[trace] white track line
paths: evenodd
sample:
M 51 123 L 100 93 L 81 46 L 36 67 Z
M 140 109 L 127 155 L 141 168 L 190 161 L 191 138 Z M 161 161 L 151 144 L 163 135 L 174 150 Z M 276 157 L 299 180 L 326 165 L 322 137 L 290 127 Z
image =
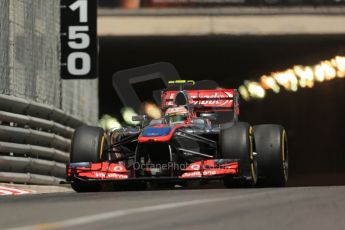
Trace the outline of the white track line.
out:
M 94 223 L 107 220 L 121 217 L 135 214 L 166 210 L 179 208 L 183 207 L 192 206 L 209 203 L 217 202 L 234 200 L 242 198 L 260 196 L 275 193 L 282 190 L 278 190 L 275 192 L 257 192 L 248 194 L 238 195 L 228 197 L 208 199 L 200 199 L 196 200 L 179 202 L 163 204 L 150 206 L 127 209 L 114 211 L 111 211 L 98 214 L 90 215 L 54 222 L 32 225 L 14 228 L 3 229 L 5 230 L 49 230 L 65 228 L 73 227 L 88 224 Z

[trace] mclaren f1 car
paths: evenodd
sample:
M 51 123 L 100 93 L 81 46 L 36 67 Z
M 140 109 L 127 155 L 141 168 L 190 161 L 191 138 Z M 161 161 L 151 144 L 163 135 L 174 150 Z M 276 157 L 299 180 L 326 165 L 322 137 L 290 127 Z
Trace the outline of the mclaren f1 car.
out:
M 245 122 L 238 121 L 239 113 L 239 92 L 235 89 L 225 89 L 203 90 L 184 89 L 186 85 L 193 85 L 193 81 L 177 80 L 169 83 L 176 86 L 174 90 L 168 89 L 161 92 L 161 103 L 162 117 L 158 119 L 148 119 L 146 115 L 134 116 L 133 120 L 140 121 L 140 126 L 121 128 L 106 132 L 100 127 L 82 126 L 76 129 L 73 137 L 70 158 L 70 162 L 67 166 L 67 179 L 75 191 L 79 192 L 100 191 L 105 183 L 112 183 L 115 187 L 128 186 L 135 189 L 145 189 L 147 185 L 177 185 L 186 186 L 191 181 L 222 181 L 226 187 L 241 186 L 250 187 L 258 184 L 266 186 L 284 186 L 288 179 L 288 153 L 286 132 L 281 125 L 268 124 L 253 126 Z M 228 112 L 232 114 L 231 122 L 217 124 L 217 115 Z

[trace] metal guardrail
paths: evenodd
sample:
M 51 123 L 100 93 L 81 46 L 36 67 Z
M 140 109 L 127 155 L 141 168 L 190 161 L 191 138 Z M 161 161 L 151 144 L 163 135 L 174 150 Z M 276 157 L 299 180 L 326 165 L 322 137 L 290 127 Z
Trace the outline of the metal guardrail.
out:
M 59 109 L 50 106 L 12 96 L 4 95 L 0 95 L 0 181 L 7 182 L 39 184 L 58 184 L 65 180 L 66 169 L 65 165 L 69 159 L 69 151 L 72 136 L 75 128 L 85 123 L 76 117 L 70 115 Z

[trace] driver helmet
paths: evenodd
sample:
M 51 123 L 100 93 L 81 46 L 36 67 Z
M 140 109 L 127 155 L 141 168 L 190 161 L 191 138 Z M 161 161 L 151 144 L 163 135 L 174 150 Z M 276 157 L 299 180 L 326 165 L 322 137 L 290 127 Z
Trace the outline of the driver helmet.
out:
M 182 123 L 186 121 L 187 121 L 188 117 L 188 110 L 183 106 L 180 106 L 176 107 L 170 108 L 166 110 L 165 115 L 167 116 L 169 123 Z

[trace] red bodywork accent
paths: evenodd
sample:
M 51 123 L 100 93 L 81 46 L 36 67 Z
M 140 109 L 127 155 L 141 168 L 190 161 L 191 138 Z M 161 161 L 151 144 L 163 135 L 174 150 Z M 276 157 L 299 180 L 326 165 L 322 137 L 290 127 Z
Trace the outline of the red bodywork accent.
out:
M 173 127 L 168 135 L 162 136 L 155 136 L 145 137 L 141 135 L 138 138 L 138 143 L 156 142 L 169 142 L 172 137 L 176 129 L 183 127 L 186 124 L 177 124 L 177 125 Z M 162 124 L 160 125 L 152 126 L 154 127 L 161 128 L 159 127 L 164 127 L 167 125 Z
M 103 162 L 101 163 L 90 163 L 89 167 L 76 167 L 74 172 L 75 172 L 78 177 L 81 177 L 91 179 L 98 179 L 102 180 L 103 179 L 128 179 L 129 175 L 128 177 L 129 172 L 125 167 L 124 165 L 115 163 Z
M 188 95 L 190 99 L 189 103 L 193 105 L 200 105 L 200 108 L 195 107 L 195 111 L 229 111 L 233 109 L 234 105 L 234 89 L 220 89 L 218 90 L 187 90 Z M 161 97 L 162 105 L 162 110 L 170 106 L 173 106 L 176 95 L 179 91 L 166 91 L 162 93 Z
M 67 168 L 67 177 L 71 177 L 72 173 L 72 170 L 70 166 Z
M 81 172 L 77 175 L 80 177 L 85 177 L 91 179 L 117 179 L 119 180 L 124 179 L 128 179 L 128 175 L 121 174 L 117 173 L 109 173 L 94 171 L 90 171 L 92 172 Z
M 205 160 L 207 161 L 203 161 L 195 162 L 191 164 L 185 169 L 182 171 L 187 171 L 181 175 L 180 178 L 194 178 L 207 177 L 223 175 L 233 175 L 238 174 L 238 162 L 232 162 L 219 165 L 215 164 L 215 160 Z

